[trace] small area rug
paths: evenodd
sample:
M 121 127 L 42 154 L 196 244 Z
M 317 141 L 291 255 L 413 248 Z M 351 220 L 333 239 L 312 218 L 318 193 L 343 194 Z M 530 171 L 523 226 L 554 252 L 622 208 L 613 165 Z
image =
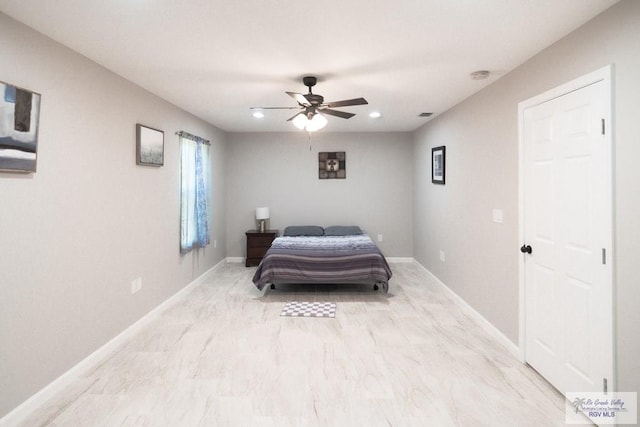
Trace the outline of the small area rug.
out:
M 286 303 L 286 304 L 280 316 L 296 317 L 320 317 L 335 318 L 336 308 L 336 304 L 328 302 L 302 302 L 294 301 Z

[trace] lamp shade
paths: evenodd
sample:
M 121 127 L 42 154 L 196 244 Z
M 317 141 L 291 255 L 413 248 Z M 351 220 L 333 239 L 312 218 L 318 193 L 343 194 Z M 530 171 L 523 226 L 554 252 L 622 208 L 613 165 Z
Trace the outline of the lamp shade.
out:
M 293 124 L 299 129 L 301 130 L 305 129 L 305 127 L 308 121 L 306 115 L 302 113 L 300 113 L 292 120 Z
M 306 128 L 308 132 L 316 131 L 326 126 L 327 122 L 327 120 L 323 115 L 319 114 L 315 114 L 310 121 L 307 122 Z
M 259 207 L 257 208 L 256 209 L 256 219 L 260 220 L 265 219 L 269 219 L 270 217 L 269 207 Z
M 292 120 L 293 123 L 298 129 L 303 130 L 310 132 L 316 131 L 323 128 L 327 124 L 327 120 L 322 114 L 316 113 L 309 119 L 306 114 L 300 113 Z

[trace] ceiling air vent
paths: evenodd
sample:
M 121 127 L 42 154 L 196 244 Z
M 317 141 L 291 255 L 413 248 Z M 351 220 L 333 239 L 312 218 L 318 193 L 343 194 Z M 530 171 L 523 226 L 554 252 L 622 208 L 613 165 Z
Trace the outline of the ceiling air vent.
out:
M 433 115 L 433 113 L 431 112 L 423 112 L 418 115 L 418 117 L 429 117 Z
M 490 73 L 490 71 L 484 70 L 480 70 L 472 73 L 470 75 L 473 80 L 483 80 L 489 77 Z

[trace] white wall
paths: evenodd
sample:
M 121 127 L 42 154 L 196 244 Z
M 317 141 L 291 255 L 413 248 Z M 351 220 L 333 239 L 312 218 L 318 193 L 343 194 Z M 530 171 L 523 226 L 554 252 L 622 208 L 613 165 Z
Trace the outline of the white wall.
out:
M 640 228 L 637 224 L 640 210 L 640 183 L 638 128 L 640 89 L 640 2 L 628 0 L 619 3 L 482 91 L 437 118 L 416 132 L 414 138 L 414 256 L 514 342 L 518 342 L 518 227 L 518 129 L 517 104 L 524 100 L 609 64 L 614 64 L 614 121 L 613 126 L 615 158 L 615 289 L 617 334 L 616 343 L 619 391 L 640 391 L 640 365 L 637 358 L 640 353 L 640 309 L 640 289 L 637 268 L 640 250 Z M 429 180 L 430 148 L 439 145 L 447 145 L 447 186 L 431 185 Z M 504 224 L 500 225 L 491 221 L 492 208 L 504 208 Z M 446 250 L 446 263 L 441 263 L 438 258 L 440 248 Z
M 37 174 L 0 173 L 0 417 L 63 373 L 225 257 L 226 235 L 225 153 L 226 134 L 119 77 L 83 57 L 0 14 L 0 79 L 42 94 Z M 213 208 L 212 237 L 218 240 L 218 249 L 209 248 L 183 257 L 179 255 L 179 151 L 175 130 L 185 130 L 212 140 L 213 171 Z M 165 131 L 165 165 L 160 168 L 135 166 L 135 126 L 137 122 Z M 130 293 L 130 280 L 142 276 L 144 288 L 133 297 Z
M 382 233 L 384 241 L 378 244 L 385 256 L 412 256 L 411 138 L 409 133 L 314 133 L 310 141 L 306 132 L 287 133 L 242 133 L 229 135 L 227 172 L 228 186 L 227 216 L 228 220 L 227 250 L 229 256 L 242 257 L 246 255 L 245 231 L 256 227 L 255 207 L 268 206 L 271 214 L 270 227 L 282 231 L 286 225 L 359 225 L 375 240 Z M 318 175 L 318 155 L 319 151 L 346 151 L 347 179 L 319 180 Z

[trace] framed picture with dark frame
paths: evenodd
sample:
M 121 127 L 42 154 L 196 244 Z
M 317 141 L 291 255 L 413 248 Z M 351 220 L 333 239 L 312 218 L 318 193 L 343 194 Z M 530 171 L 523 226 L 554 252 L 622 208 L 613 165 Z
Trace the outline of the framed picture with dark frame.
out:
M 432 183 L 445 185 L 445 177 L 446 155 L 446 146 L 440 146 L 432 148 Z
M 346 179 L 346 152 L 318 152 L 318 160 L 319 179 Z
M 136 127 L 136 165 L 155 166 L 163 166 L 164 156 L 164 132 L 160 130 L 137 124 Z

